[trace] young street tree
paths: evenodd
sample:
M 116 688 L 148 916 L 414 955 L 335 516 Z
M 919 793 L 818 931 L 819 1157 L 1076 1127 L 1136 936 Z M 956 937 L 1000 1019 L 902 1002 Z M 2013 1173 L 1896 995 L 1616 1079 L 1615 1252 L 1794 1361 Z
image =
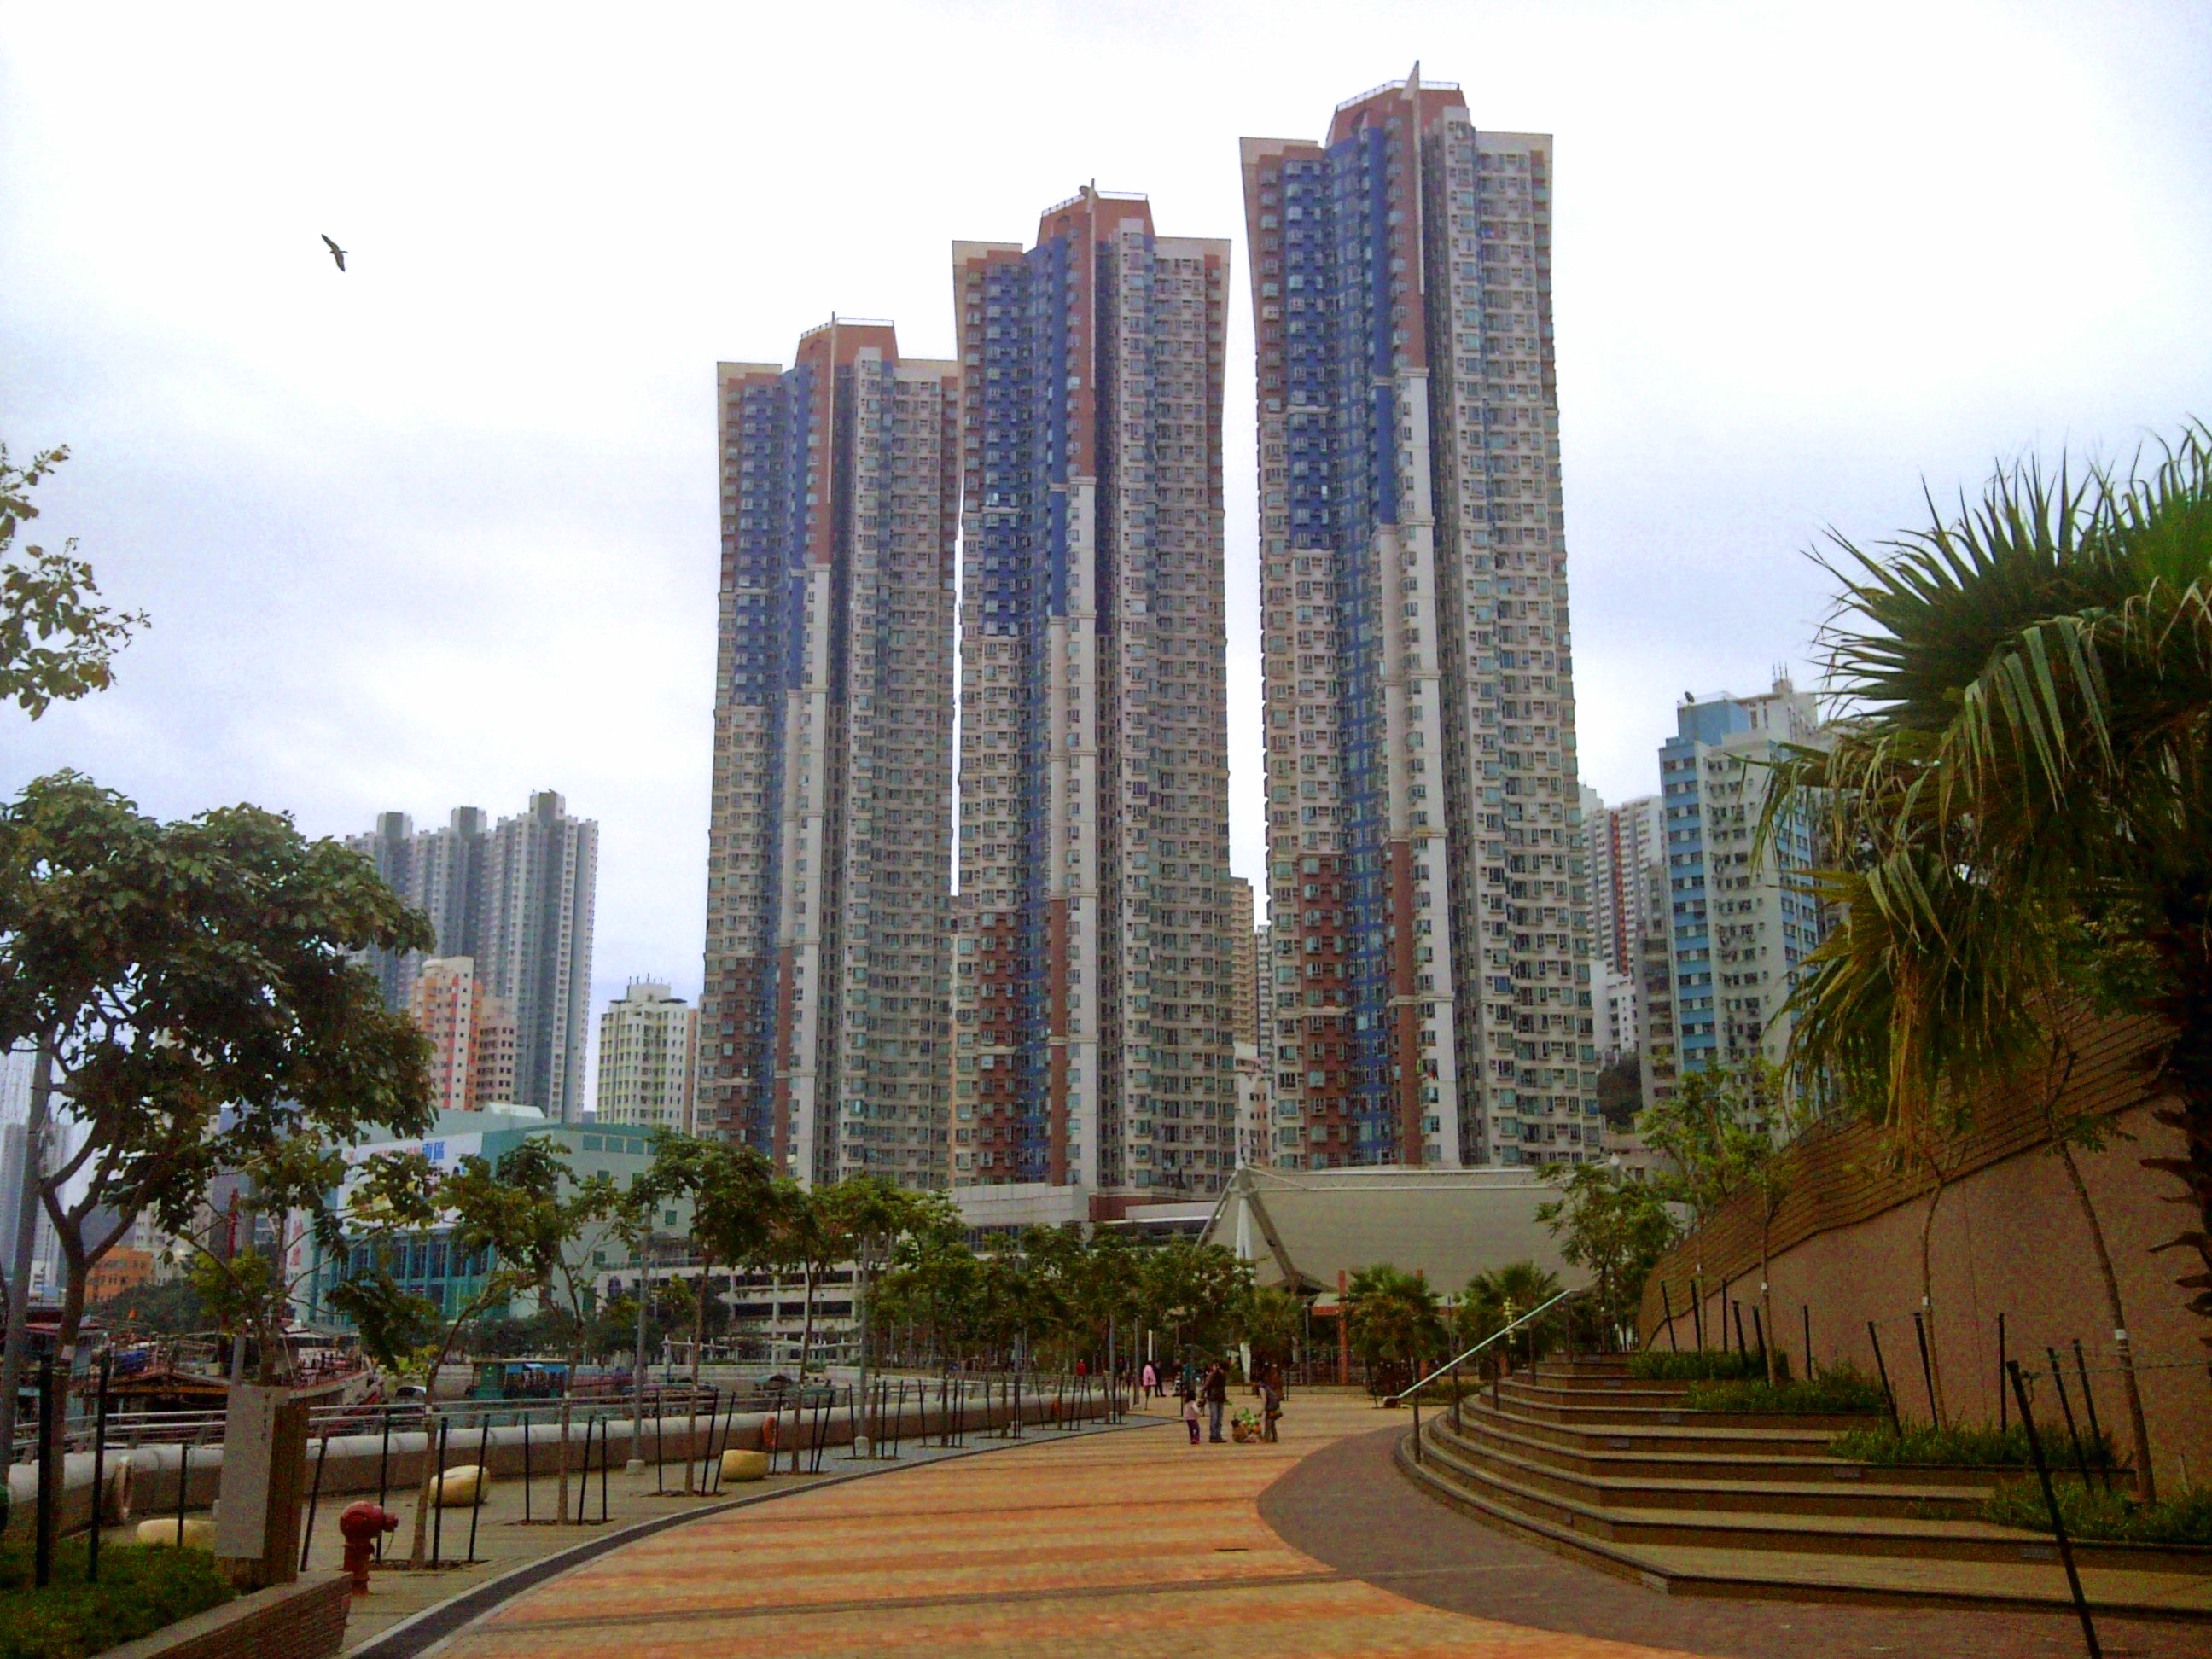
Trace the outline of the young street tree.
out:
M 769 1249 L 775 1218 L 774 1174 L 769 1161 L 752 1148 L 664 1130 L 654 1139 L 653 1168 L 625 1194 L 626 1202 L 655 1210 L 673 1200 L 690 1204 L 691 1213 L 690 1237 L 699 1258 L 694 1309 L 691 1381 L 696 1389 L 700 1381 L 711 1279 L 716 1268 L 742 1268 L 761 1263 Z
M 187 1231 L 210 1179 L 222 1170 L 277 1166 L 284 1144 L 311 1133 L 326 1146 L 354 1141 L 374 1125 L 402 1134 L 426 1132 L 434 1118 L 424 1040 L 405 1016 L 386 1009 L 374 979 L 354 962 L 368 948 L 428 949 L 431 933 L 359 856 L 331 842 L 307 842 L 287 818 L 246 805 L 164 824 L 79 775 L 63 773 L 36 781 L 0 811 L 0 1048 L 35 1048 L 42 1089 L 50 1082 L 79 1133 L 75 1152 L 46 1164 L 37 1194 L 55 1227 L 67 1269 L 59 1340 L 72 1344 L 82 1317 L 88 1275 L 140 1213 L 151 1213 L 168 1231 Z M 12 1334 L 0 1397 L 0 1425 L 11 1421 L 21 1341 Z M 19 1332 L 22 1285 L 11 1285 L 10 1329 Z
M 112 684 L 113 656 L 126 644 L 133 630 L 149 625 L 144 612 L 113 613 L 98 602 L 91 563 L 76 558 L 74 538 L 58 553 L 31 544 L 17 554 L 13 546 L 20 524 L 40 515 L 29 493 L 70 456 L 64 447 L 36 453 L 27 468 L 13 465 L 4 445 L 0 445 L 0 702 L 13 701 L 35 721 L 52 702 L 75 700 Z
M 1787 1149 L 1806 1121 L 1779 1069 L 1762 1059 L 1751 1058 L 1729 1065 L 1717 1064 L 1682 1073 L 1672 1097 L 1657 1103 L 1638 1116 L 1638 1126 L 1648 1146 L 1672 1161 L 1673 1170 L 1656 1183 L 1659 1196 L 1685 1204 L 1700 1226 L 1737 1194 L 1749 1192 L 1759 1205 L 1759 1305 L 1762 1329 L 1774 1330 L 1770 1279 L 1771 1225 L 1787 1196 Z M 1765 1344 L 1770 1382 L 1772 1379 L 1774 1343 Z
M 1571 1265 L 1586 1269 L 1593 1274 L 1601 1328 L 1616 1342 L 1620 1330 L 1634 1322 L 1649 1273 L 1679 1233 L 1656 1189 L 1607 1164 L 1551 1165 L 1546 1178 L 1560 1189 L 1562 1196 L 1539 1206 L 1534 1215 L 1560 1242 L 1560 1257 Z

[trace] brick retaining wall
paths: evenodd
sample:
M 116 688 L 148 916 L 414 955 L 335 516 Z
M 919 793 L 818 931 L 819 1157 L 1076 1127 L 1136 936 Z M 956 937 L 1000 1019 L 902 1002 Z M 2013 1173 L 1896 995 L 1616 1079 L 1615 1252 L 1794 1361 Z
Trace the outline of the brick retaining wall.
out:
M 100 1659 L 329 1659 L 341 1650 L 350 1606 L 349 1582 L 343 1573 L 326 1573 L 246 1595 L 135 1641 L 106 1650 Z

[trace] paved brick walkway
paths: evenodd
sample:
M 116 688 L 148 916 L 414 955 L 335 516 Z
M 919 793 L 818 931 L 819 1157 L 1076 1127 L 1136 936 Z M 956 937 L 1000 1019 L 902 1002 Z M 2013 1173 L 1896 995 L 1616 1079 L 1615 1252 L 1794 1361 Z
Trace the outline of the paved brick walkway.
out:
M 1491 1621 L 1427 1606 L 1342 1573 L 1288 1545 L 1261 1518 L 1260 1492 L 1304 1456 L 1376 1423 L 1364 1402 L 1306 1395 L 1293 1401 L 1279 1447 L 1189 1446 L 1176 1425 L 1000 1451 L 805 1493 L 696 1522 L 626 1547 L 518 1597 L 449 1640 L 439 1659 L 548 1659 L 621 1653 L 627 1659 L 944 1656 L 1269 1656 L 1271 1659 L 1481 1654 L 1500 1659 L 1634 1659 L 1665 1650 Z

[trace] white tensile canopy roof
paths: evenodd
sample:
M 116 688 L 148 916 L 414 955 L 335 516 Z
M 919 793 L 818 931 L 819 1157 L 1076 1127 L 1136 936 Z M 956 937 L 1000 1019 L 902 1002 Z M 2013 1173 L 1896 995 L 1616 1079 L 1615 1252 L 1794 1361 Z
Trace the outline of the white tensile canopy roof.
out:
M 1562 1261 L 1555 1239 L 1534 1214 L 1538 1206 L 1560 1195 L 1533 1170 L 1516 1168 L 1437 1169 L 1374 1166 L 1295 1172 L 1248 1165 L 1236 1171 L 1208 1222 L 1202 1241 L 1226 1247 L 1254 1264 L 1256 1281 L 1299 1291 L 1335 1292 L 1339 1277 L 1378 1263 L 1422 1273 L 1438 1293 L 1456 1296 L 1477 1273 L 1524 1259 L 1559 1275 L 1562 1285 L 1580 1285 L 1588 1276 Z

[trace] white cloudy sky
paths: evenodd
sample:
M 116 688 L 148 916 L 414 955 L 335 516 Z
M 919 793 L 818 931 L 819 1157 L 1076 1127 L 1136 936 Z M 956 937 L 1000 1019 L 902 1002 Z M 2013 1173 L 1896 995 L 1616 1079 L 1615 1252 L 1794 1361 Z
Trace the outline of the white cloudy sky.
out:
M 1236 867 L 1261 866 L 1249 361 L 1237 138 L 1319 135 L 1334 103 L 1407 70 L 1462 82 L 1477 125 L 1557 134 L 1557 341 L 1585 778 L 1610 799 L 1648 791 L 1680 692 L 1761 686 L 1776 664 L 1802 664 L 1826 584 L 1804 556 L 1827 527 L 1875 538 L 2021 453 L 2122 452 L 2212 408 L 2212 12 L 2200 0 L 1983 3 L 1313 3 L 501 6 L 440 4 L 14 6 L 0 34 L 0 435 L 16 453 L 65 441 L 75 458 L 46 493 L 42 532 L 79 537 L 113 599 L 155 614 L 112 693 L 28 725 L 0 712 L 0 789 L 68 763 L 172 816 L 240 798 L 291 810 L 312 833 L 358 830 L 388 807 L 435 823 L 459 802 L 509 812 L 545 786 L 603 824 L 596 964 L 600 998 L 647 972 L 695 991 L 700 968 L 716 541 L 713 362 L 776 358 L 830 311 L 895 319 L 910 355 L 950 354 L 949 241 L 1028 237 L 1039 210 L 1085 181 L 1151 193 L 1163 232 L 1236 237 L 1228 509 Z M 327 230 L 353 252 L 340 276 L 318 240 Z

